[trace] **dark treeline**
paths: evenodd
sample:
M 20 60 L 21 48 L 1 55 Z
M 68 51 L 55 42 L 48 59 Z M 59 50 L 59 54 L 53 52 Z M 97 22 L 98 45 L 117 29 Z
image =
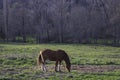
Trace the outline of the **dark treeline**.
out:
M 101 42 L 105 44 L 110 44 L 119 45 L 120 43 L 120 0 L 0 0 L 0 41 L 12 41 L 14 42 L 19 41 L 26 42 L 30 40 L 34 40 L 38 43 L 99 43 Z

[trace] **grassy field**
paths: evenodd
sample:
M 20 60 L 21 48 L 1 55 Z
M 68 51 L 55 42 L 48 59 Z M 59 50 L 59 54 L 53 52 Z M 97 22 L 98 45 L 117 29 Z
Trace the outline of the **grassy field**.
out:
M 26 44 L 11 43 L 7 44 L 0 44 L 0 80 L 47 80 L 45 79 L 52 80 L 120 80 L 120 47 L 115 47 L 100 45 L 91 45 L 85 44 L 87 45 L 77 44 L 35 44 Z M 42 72 L 36 63 L 36 59 L 40 50 L 42 49 L 46 49 L 47 48 L 54 50 L 61 49 L 65 50 L 68 54 L 70 58 L 72 65 L 72 70 L 69 74 L 69 71 L 68 73 L 64 66 L 65 65 L 63 61 L 62 65 L 61 68 L 62 68 L 62 72 L 55 72 L 54 69 L 54 62 L 48 62 L 47 66 L 48 72 Z

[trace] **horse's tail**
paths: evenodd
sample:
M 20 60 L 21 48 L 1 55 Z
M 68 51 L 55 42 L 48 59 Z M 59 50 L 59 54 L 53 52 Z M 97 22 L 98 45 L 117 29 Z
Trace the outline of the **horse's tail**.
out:
M 42 55 L 41 57 L 42 52 L 40 50 L 40 52 L 37 59 L 37 65 L 40 65 L 42 62 Z
M 41 61 L 41 55 L 39 55 L 37 59 L 37 65 L 40 65 Z
M 42 56 L 42 51 L 40 51 L 40 53 L 37 59 L 37 65 L 39 65 L 44 62 L 43 55 Z

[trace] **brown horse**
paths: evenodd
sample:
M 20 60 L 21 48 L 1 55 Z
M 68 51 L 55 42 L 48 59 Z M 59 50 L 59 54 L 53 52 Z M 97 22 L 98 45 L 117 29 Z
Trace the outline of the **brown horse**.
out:
M 66 52 L 62 50 L 60 50 L 54 51 L 49 49 L 45 49 L 45 50 L 40 51 L 40 53 L 38 57 L 37 64 L 38 62 L 38 65 L 42 64 L 41 67 L 42 70 L 46 72 L 47 70 L 46 71 L 45 61 L 48 60 L 52 61 L 56 61 L 55 66 L 55 71 L 58 72 L 56 71 L 61 71 L 60 68 L 61 62 L 64 60 L 65 61 L 67 70 L 70 72 L 71 64 L 68 56 Z

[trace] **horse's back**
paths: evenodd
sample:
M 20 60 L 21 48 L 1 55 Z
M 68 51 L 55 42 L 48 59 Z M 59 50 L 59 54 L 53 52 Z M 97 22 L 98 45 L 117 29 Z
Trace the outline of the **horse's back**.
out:
M 46 49 L 41 51 L 41 55 L 46 59 L 53 60 L 51 61 L 58 60 L 62 60 L 67 57 L 67 55 L 65 51 L 61 50 L 54 51 L 49 49 Z
M 43 59 L 47 59 L 53 61 L 57 59 L 56 56 L 55 51 L 48 49 L 44 49 L 46 50 L 41 51 L 41 55 L 45 58 Z

